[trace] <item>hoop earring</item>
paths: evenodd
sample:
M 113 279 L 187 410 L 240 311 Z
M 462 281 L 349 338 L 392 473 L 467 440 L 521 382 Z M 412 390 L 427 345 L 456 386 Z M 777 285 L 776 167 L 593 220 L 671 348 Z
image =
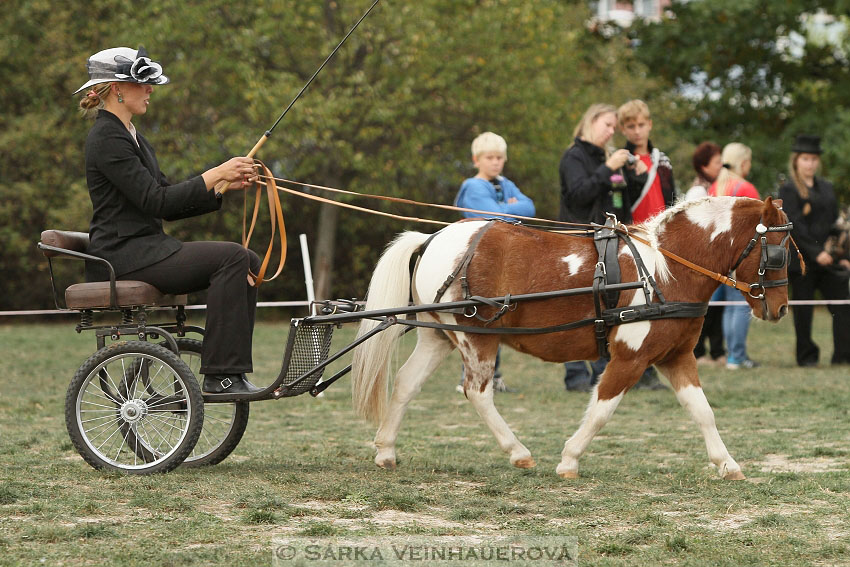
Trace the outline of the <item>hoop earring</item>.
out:
M 124 101 L 120 92 L 119 90 L 118 95 L 118 100 L 117 98 L 118 103 L 123 103 Z

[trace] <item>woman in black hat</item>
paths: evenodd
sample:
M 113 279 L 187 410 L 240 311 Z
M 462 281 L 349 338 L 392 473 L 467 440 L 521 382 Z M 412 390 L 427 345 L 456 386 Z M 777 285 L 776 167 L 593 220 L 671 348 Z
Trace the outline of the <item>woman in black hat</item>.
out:
M 838 205 L 832 184 L 824 179 L 816 176 L 820 163 L 821 146 L 819 136 L 798 135 L 793 143 L 789 166 L 790 180 L 780 187 L 779 196 L 783 201 L 783 208 L 794 225 L 792 235 L 802 253 L 806 266 L 806 274 L 802 273 L 796 254 L 790 254 L 789 275 L 793 300 L 812 300 L 816 290 L 820 290 L 824 298 L 833 300 L 848 299 L 848 278 L 850 267 L 850 258 L 834 258 L 823 248 L 838 216 Z M 817 366 L 820 348 L 811 339 L 813 307 L 809 305 L 794 305 L 792 311 L 796 337 L 796 361 L 801 366 Z M 832 358 L 832 364 L 850 363 L 850 305 L 828 305 L 829 310 L 832 315 L 834 348 Z
M 252 159 L 235 157 L 188 180 L 172 185 L 160 170 L 153 148 L 135 128 L 131 119 L 146 113 L 154 86 L 169 83 L 159 63 L 152 61 L 142 46 L 137 50 L 120 46 L 99 52 L 88 59 L 89 81 L 74 93 L 86 91 L 79 103 L 83 115 L 97 117 L 86 139 L 86 177 L 93 208 L 88 253 L 106 259 L 112 264 L 119 279 L 145 281 L 165 293 L 179 294 L 209 289 L 205 340 L 203 344 L 201 371 L 204 375 L 203 390 L 209 392 L 248 393 L 260 391 L 244 378 L 252 369 L 252 339 L 257 293 L 248 281 L 249 267 L 256 273 L 260 264 L 258 256 L 234 242 L 181 242 L 163 232 L 162 221 L 191 217 L 221 208 L 221 196 L 212 189 L 221 182 L 229 183 L 229 189 L 243 189 L 256 178 Z M 87 265 L 87 278 L 94 281 L 109 279 L 97 263 Z

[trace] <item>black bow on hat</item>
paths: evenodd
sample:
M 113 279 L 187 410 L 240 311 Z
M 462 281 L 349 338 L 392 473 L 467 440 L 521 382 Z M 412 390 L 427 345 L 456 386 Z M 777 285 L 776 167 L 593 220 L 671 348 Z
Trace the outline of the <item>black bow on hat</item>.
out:
M 169 80 L 163 73 L 162 66 L 157 62 L 151 60 L 142 45 L 136 50 L 124 47 L 112 48 L 101 51 L 91 56 L 87 62 L 89 81 L 79 88 L 74 94 L 100 83 L 109 82 L 129 82 L 154 85 L 168 84 Z

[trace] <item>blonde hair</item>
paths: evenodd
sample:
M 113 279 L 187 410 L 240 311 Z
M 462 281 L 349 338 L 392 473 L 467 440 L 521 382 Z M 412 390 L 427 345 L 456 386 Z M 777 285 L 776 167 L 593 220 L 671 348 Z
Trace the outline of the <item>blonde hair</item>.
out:
M 500 153 L 507 157 L 507 144 L 503 137 L 489 131 L 481 134 L 474 139 L 471 145 L 471 151 L 473 158 L 488 152 Z
M 112 86 L 112 81 L 95 85 L 84 93 L 79 103 L 80 114 L 85 118 L 90 118 L 96 116 L 99 110 L 103 108 L 106 99 Z
M 621 105 L 617 111 L 617 118 L 620 125 L 623 126 L 627 121 L 643 117 L 648 120 L 651 119 L 650 111 L 648 105 L 643 101 L 639 99 L 633 99 Z
M 803 152 L 792 152 L 789 159 L 789 164 L 788 168 L 790 177 L 797 189 L 800 196 L 804 199 L 809 199 L 809 188 L 803 180 L 797 169 L 797 161 Z M 820 168 L 820 163 L 817 167 Z
M 612 113 L 616 115 L 617 110 L 613 105 L 602 103 L 597 103 L 592 105 L 588 108 L 579 122 L 576 126 L 573 132 L 573 138 L 580 138 L 586 141 L 590 142 L 591 126 L 601 115 Z
M 741 143 L 734 142 L 726 145 L 722 150 L 721 157 L 724 166 L 721 170 L 715 182 L 717 188 L 716 195 L 721 196 L 729 195 L 734 182 L 744 180 L 742 164 L 746 161 L 752 159 L 752 150 L 747 146 Z

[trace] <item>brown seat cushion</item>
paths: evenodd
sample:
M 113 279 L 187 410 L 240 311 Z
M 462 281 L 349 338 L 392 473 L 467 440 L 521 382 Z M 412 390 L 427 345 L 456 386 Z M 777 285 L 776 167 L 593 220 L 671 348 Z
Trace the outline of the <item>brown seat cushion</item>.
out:
M 85 253 L 89 243 L 89 233 L 55 230 L 44 230 L 41 235 L 41 243 L 51 246 L 71 250 L 77 252 Z M 43 252 L 45 256 L 53 257 L 58 254 L 54 252 L 45 250 Z
M 145 282 L 129 280 L 118 280 L 116 284 L 117 302 L 119 307 L 144 306 L 166 306 L 187 305 L 187 295 L 177 295 L 163 294 L 153 286 Z M 65 294 L 66 304 L 69 309 L 110 309 L 110 286 L 108 281 L 76 284 L 72 285 L 66 289 Z

